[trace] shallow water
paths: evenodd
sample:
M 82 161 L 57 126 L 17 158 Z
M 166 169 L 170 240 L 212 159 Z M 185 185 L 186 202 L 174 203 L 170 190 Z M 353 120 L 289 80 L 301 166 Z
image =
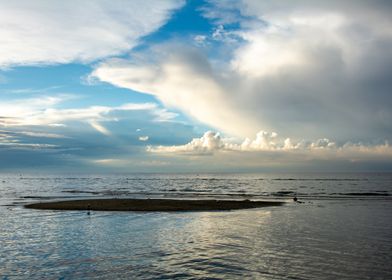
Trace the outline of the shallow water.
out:
M 0 178 L 0 274 L 3 279 L 107 279 L 211 279 L 392 279 L 392 181 L 392 174 L 251 174 L 202 174 L 162 175 L 158 174 L 86 175 L 52 175 L 2 174 Z M 85 212 L 71 211 L 47 211 L 26 209 L 21 206 L 30 201 L 48 199 L 87 197 L 145 197 L 267 199 L 288 201 L 284 206 L 248 210 L 168 213 L 104 212 L 93 212 L 88 216 Z M 294 194 L 305 203 L 299 204 L 291 202 Z

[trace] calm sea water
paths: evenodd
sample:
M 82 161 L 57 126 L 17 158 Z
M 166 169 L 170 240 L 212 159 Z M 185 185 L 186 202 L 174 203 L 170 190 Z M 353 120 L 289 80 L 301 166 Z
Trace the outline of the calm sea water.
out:
M 231 279 L 392 279 L 392 174 L 338 174 L 172 174 L 72 175 L 0 174 L 0 279 Z M 55 211 L 24 209 L 25 203 L 51 199 L 70 199 L 88 197 L 96 198 L 113 197 L 137 197 L 192 198 L 198 199 L 215 198 L 274 200 L 288 201 L 284 206 L 248 210 L 168 213 L 164 212 L 147 213 L 135 212 L 94 212 L 89 216 L 83 211 Z M 299 204 L 291 201 L 294 194 L 304 203 Z

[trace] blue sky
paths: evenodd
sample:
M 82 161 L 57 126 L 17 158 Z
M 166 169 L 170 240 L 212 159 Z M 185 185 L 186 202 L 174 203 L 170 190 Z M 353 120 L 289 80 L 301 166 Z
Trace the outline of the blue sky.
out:
M 0 1 L 0 170 L 6 172 L 40 171 L 47 172 L 204 172 L 239 171 L 243 172 L 284 171 L 386 171 L 392 168 L 392 95 L 392 34 L 391 5 L 384 1 L 305 1 L 258 1 L 254 0 L 196 1 L 171 0 L 167 1 L 43 1 Z

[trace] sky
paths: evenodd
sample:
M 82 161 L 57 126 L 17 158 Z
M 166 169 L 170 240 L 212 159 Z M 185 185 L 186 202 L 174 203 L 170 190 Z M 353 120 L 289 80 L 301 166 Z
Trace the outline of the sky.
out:
M 314 0 L 187 0 L 96 0 L 92 1 L 0 0 L 0 172 L 268 172 L 392 171 L 392 16 L 392 2 L 387 0 L 318 1 Z

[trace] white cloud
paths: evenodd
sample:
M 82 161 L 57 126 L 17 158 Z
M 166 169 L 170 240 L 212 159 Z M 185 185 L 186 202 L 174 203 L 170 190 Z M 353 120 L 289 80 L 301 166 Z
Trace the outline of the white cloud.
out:
M 224 42 L 229 44 L 236 43 L 240 38 L 237 32 L 233 31 L 225 30 L 225 27 L 222 25 L 218 25 L 214 30 L 211 36 L 213 40 Z
M 70 97 L 68 96 L 59 96 L 55 97 L 42 97 L 9 101 L 0 103 L 0 127 L 17 127 L 36 126 L 65 127 L 67 122 L 74 121 L 87 122 L 92 128 L 109 137 L 111 133 L 103 124 L 104 122 L 117 121 L 117 118 L 111 114 L 120 111 L 144 111 L 152 116 L 156 122 L 168 121 L 172 121 L 177 115 L 159 107 L 154 103 L 128 103 L 118 106 L 108 107 L 110 106 L 92 106 L 85 108 L 55 108 Z M 26 132 L 27 136 L 55 137 L 60 135 L 52 134 L 40 134 L 36 132 Z
M 3 147 L 15 149 L 35 149 L 39 150 L 44 149 L 52 149 L 57 148 L 60 146 L 51 144 L 32 143 L 27 143 L 9 142 L 0 142 L 0 147 L 4 146 Z
M 224 155 L 235 158 L 242 155 L 248 155 L 255 154 L 260 156 L 267 155 L 270 157 L 274 155 L 288 159 L 296 158 L 302 162 L 311 159 L 324 159 L 333 160 L 340 159 L 354 161 L 392 159 L 392 148 L 387 141 L 386 143 L 377 145 L 366 145 L 359 143 L 347 143 L 343 145 L 338 145 L 334 142 L 326 138 L 317 140 L 313 142 L 304 140 L 294 143 L 288 138 L 281 138 L 274 132 L 270 133 L 263 131 L 257 133 L 256 138 L 252 140 L 247 138 L 242 143 L 235 142 L 231 139 L 221 137 L 219 133 L 209 131 L 199 138 L 195 138 L 190 142 L 184 145 L 164 146 L 150 146 L 146 148 L 148 152 L 170 156 L 171 155 L 186 155 L 201 156 L 208 155 L 218 157 Z
M 144 142 L 149 140 L 149 136 L 141 136 L 137 139 L 139 139 L 139 141 L 143 141 Z
M 237 114 L 235 104 L 226 99 L 227 92 L 225 86 L 221 85 L 219 79 L 216 77 L 205 58 L 192 50 L 179 49 L 174 46 L 158 50 L 164 54 L 166 60 L 159 64 L 145 64 L 131 63 L 124 60 L 115 59 L 101 64 L 91 75 L 103 81 L 111 83 L 117 86 L 132 89 L 144 93 L 153 94 L 163 102 L 166 106 L 179 108 L 186 113 L 200 121 L 221 129 L 229 133 L 236 134 L 243 133 L 251 135 L 256 124 L 241 114 Z M 243 125 L 248 122 L 248 126 Z M 177 50 L 174 53 L 173 48 Z
M 110 131 L 101 124 L 94 120 L 93 120 L 89 122 L 92 127 L 99 132 L 107 136 L 111 136 L 112 135 Z
M 66 125 L 65 124 L 57 123 L 52 123 L 47 125 L 50 127 L 66 127 Z
M 314 142 L 314 143 L 302 141 L 295 144 L 288 138 L 284 139 L 278 138 L 277 133 L 261 131 L 256 134 L 256 138 L 252 140 L 248 138 L 244 139 L 242 143 L 235 142 L 236 139 L 222 138 L 218 132 L 208 131 L 200 138 L 195 138 L 190 142 L 184 145 L 172 146 L 161 146 L 153 147 L 151 146 L 147 149 L 151 152 L 164 153 L 173 153 L 212 154 L 213 152 L 224 151 L 281 151 L 296 150 L 329 148 L 334 147 L 333 142 L 331 142 L 327 139 L 320 139 Z
M 195 138 L 190 142 L 184 145 L 174 146 L 160 146 L 154 147 L 150 146 L 146 149 L 150 152 L 161 153 L 178 153 L 201 154 L 209 154 L 215 151 L 226 149 L 227 144 L 223 142 L 219 134 L 220 133 L 215 133 L 211 131 L 207 131 L 201 138 Z
M 72 97 L 68 96 L 60 95 L 58 96 L 45 96 L 37 98 L 33 98 L 19 99 L 11 101 L 2 101 L 0 104 L 0 118 L 21 118 L 29 116 L 31 112 L 45 108 L 54 106 Z
M 29 143 L 21 141 L 20 136 L 40 137 L 47 138 L 67 138 L 64 136 L 55 134 L 41 133 L 23 131 L 21 132 L 17 132 L 2 130 L 0 130 L 0 148 L 4 147 L 8 149 L 33 149 L 37 150 L 58 148 L 58 145 L 43 143 Z
M 217 62 L 186 46 L 157 46 L 136 61 L 110 60 L 98 66 L 92 76 L 117 86 L 131 89 L 156 96 L 167 106 L 177 108 L 199 121 L 226 133 L 240 137 L 250 137 L 260 130 L 273 131 L 290 136 L 293 142 L 303 138 L 312 139 L 322 138 L 326 135 L 332 135 L 338 141 L 366 141 L 392 139 L 391 87 L 392 58 L 391 5 L 383 1 L 297 1 L 257 1 L 225 1 L 232 5 L 243 18 L 239 17 L 240 21 L 246 18 L 246 26 L 234 33 L 242 39 L 241 45 L 236 44 L 231 56 L 226 60 Z M 218 26 L 214 35 L 219 37 L 225 29 Z M 209 17 L 220 15 L 209 10 Z
M 21 134 L 26 136 L 42 138 L 67 138 L 67 136 L 59 134 L 52 133 L 29 131 L 20 131 L 22 132 L 18 132 L 18 134 Z
M 167 21 L 172 11 L 182 6 L 185 1 L 179 0 L 169 0 L 165 1 L 153 0 L 137 0 L 133 1 L 111 0 L 79 1 L 75 0 L 63 1 L 53 1 L 37 0 L 33 1 L 23 0 L 8 1 L 0 0 L 0 64 L 0 68 L 9 66 L 60 63 L 67 63 L 76 61 L 87 62 L 106 57 L 121 54 L 133 48 L 138 42 L 140 38 L 156 30 Z
M 207 37 L 208 36 L 202 35 L 195 35 L 197 36 L 193 36 L 195 37 L 193 38 L 196 43 L 201 45 L 205 44 Z
M 118 159 L 107 158 L 105 159 L 92 160 L 93 163 L 101 165 L 118 165 L 128 163 L 124 160 L 120 159 Z

